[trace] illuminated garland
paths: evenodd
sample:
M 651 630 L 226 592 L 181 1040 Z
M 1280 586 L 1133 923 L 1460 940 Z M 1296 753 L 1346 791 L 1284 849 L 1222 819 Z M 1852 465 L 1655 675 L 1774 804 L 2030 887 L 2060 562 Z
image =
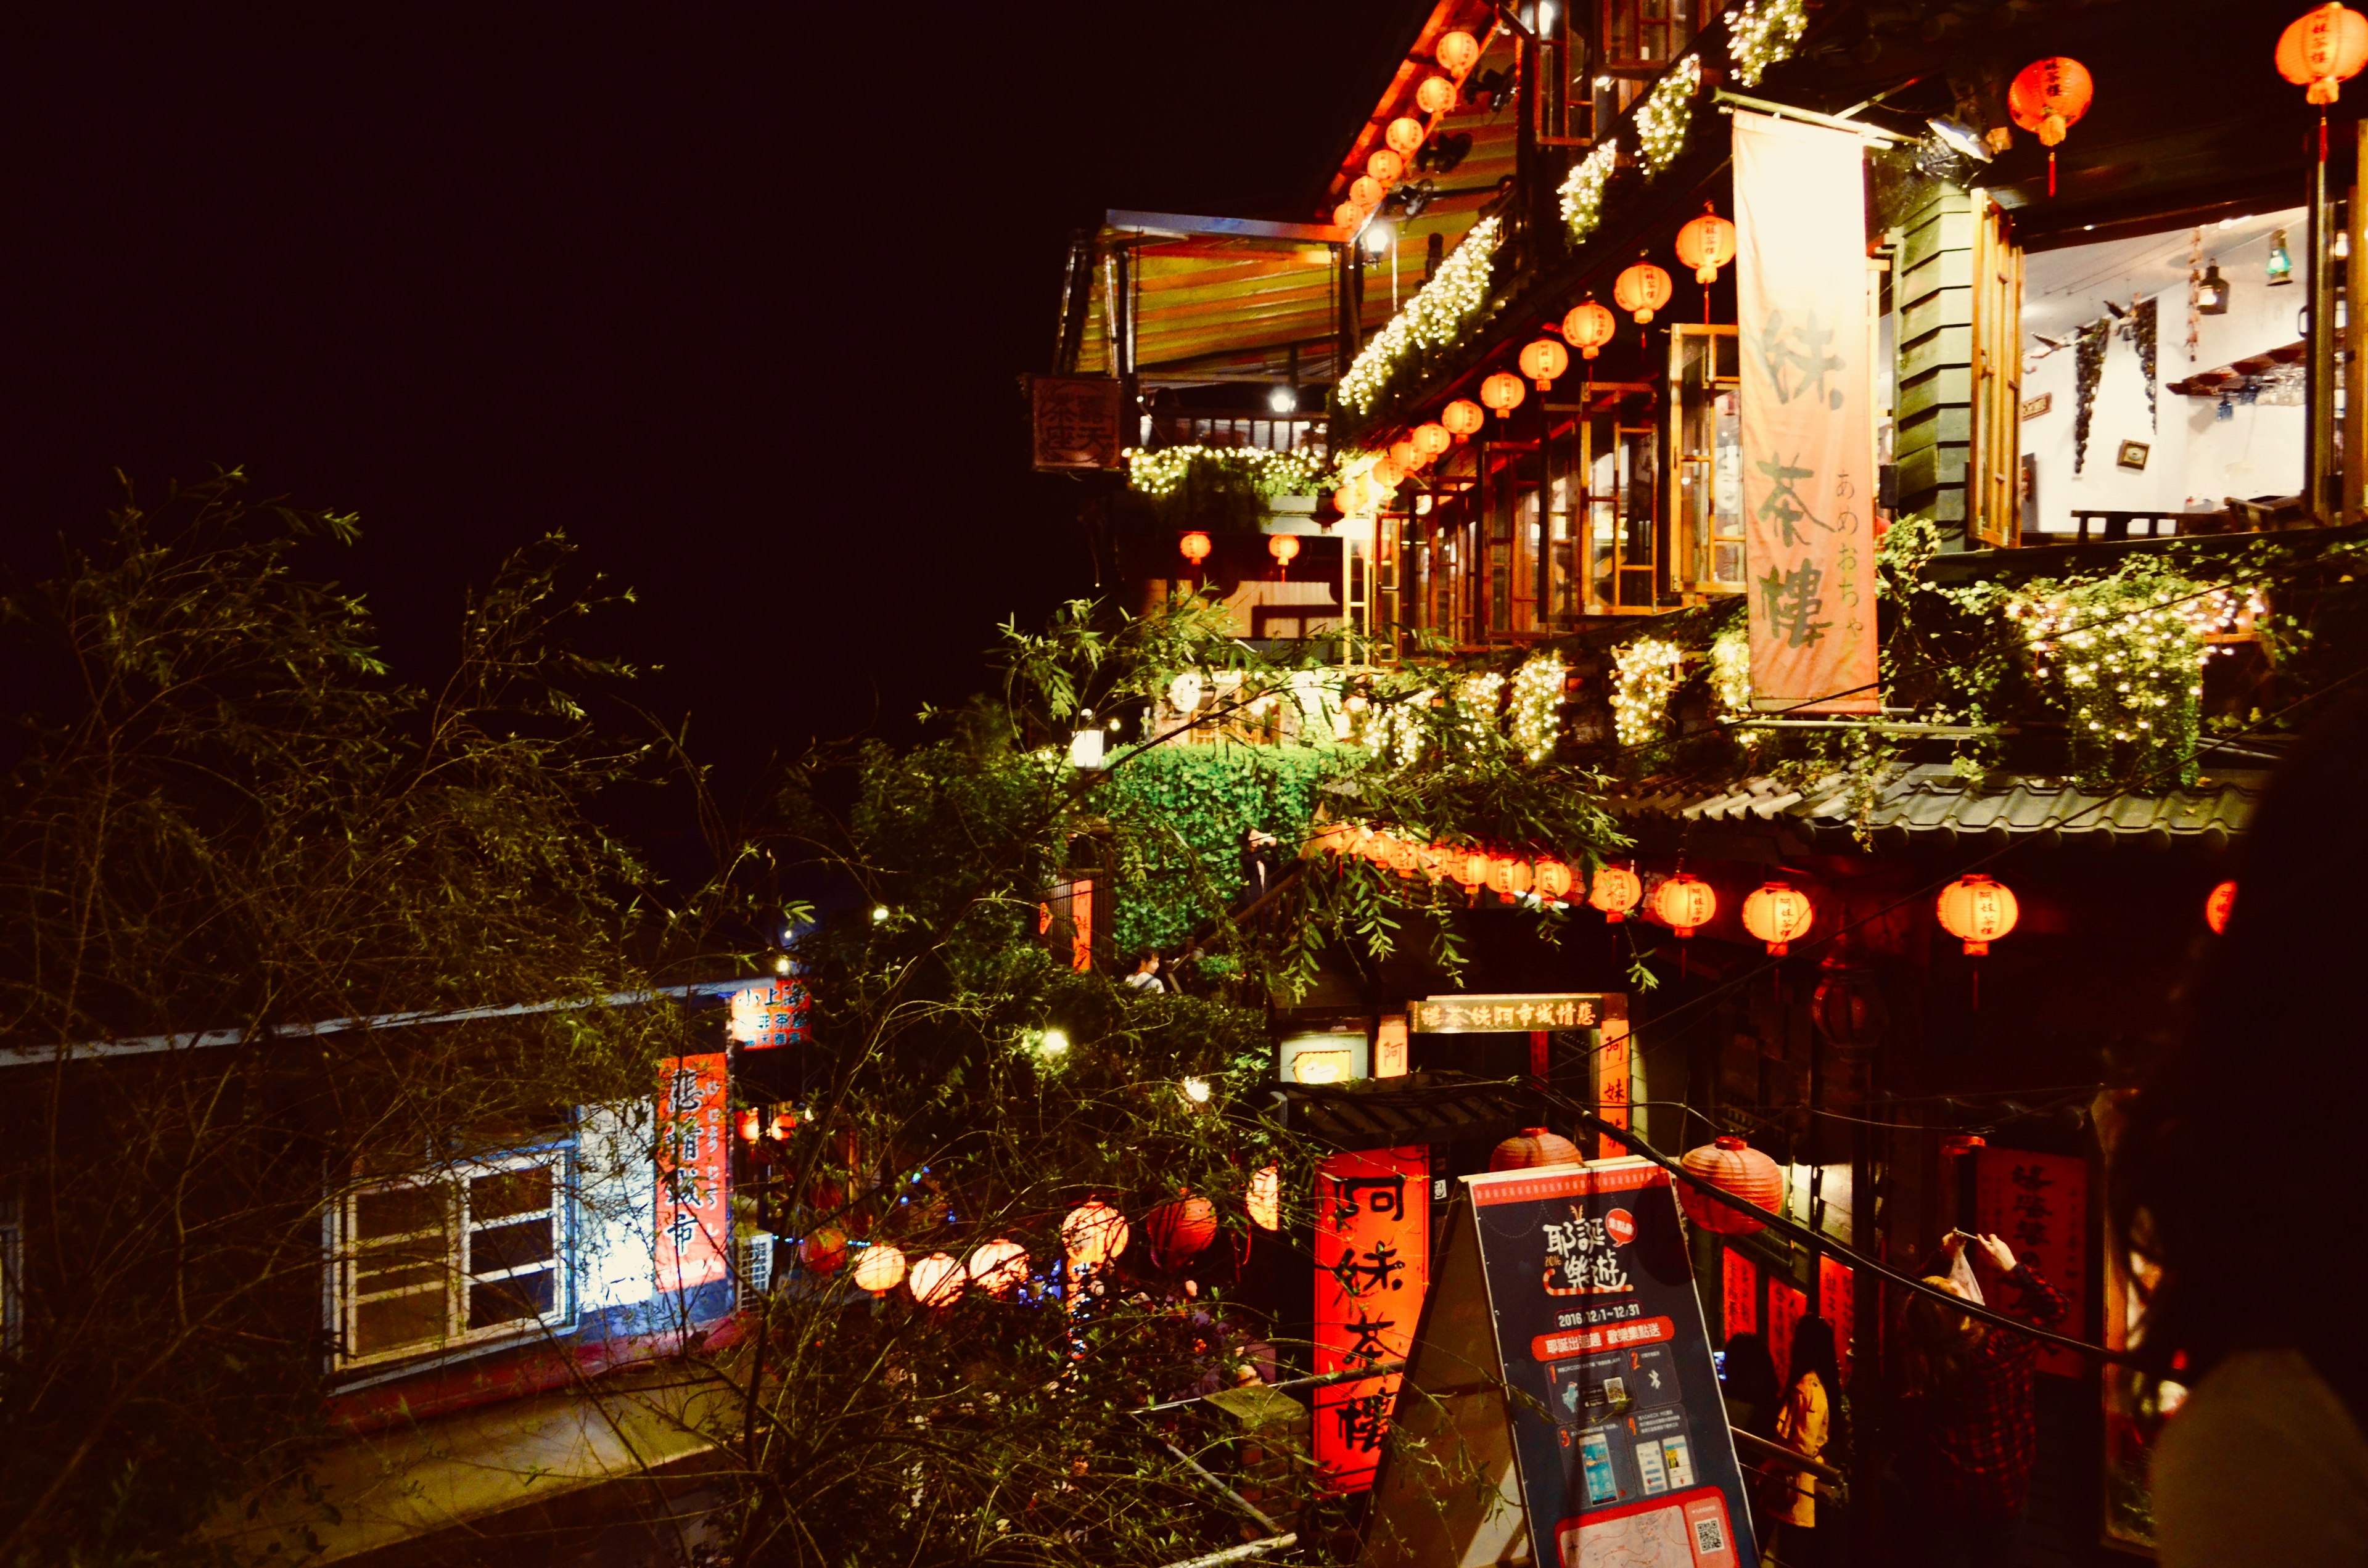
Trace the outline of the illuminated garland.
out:
M 1726 12 L 1724 18 L 1728 31 L 1728 52 L 1736 82 L 1745 87 L 1756 85 L 1767 70 L 1791 57 L 1806 28 L 1807 21 L 1803 0 L 1748 0 L 1736 9 Z
M 1599 224 L 1603 192 L 1617 165 L 1617 141 L 1607 139 L 1573 167 L 1559 189 L 1560 210 L 1573 244 L 1585 243 Z
M 1132 489 L 1159 498 L 1171 494 L 1181 485 L 1195 460 L 1205 460 L 1247 472 L 1260 495 L 1311 494 L 1333 483 L 1331 460 L 1322 454 L 1307 449 L 1277 450 L 1257 448 L 1218 448 L 1194 445 L 1155 449 L 1129 448 L 1124 453 Z
M 1542 652 L 1526 660 L 1515 672 L 1511 685 L 1509 731 L 1514 746 L 1531 763 L 1543 761 L 1554 750 L 1558 735 L 1558 723 L 1566 665 L 1558 654 Z
M 1482 745 L 1497 736 L 1497 712 L 1507 680 L 1505 674 L 1486 670 L 1463 676 L 1454 684 L 1454 719 L 1468 743 Z
M 1666 726 L 1669 704 L 1682 679 L 1682 649 L 1673 642 L 1645 636 L 1622 645 L 1612 653 L 1615 678 L 1611 699 L 1616 737 L 1622 747 L 1640 747 L 1656 739 Z
M 1381 733 L 1381 747 L 1400 767 L 1410 767 L 1419 761 L 1422 752 L 1424 722 L 1436 694 L 1435 689 L 1426 688 L 1388 710 L 1377 727 Z
M 1690 54 L 1679 62 L 1652 90 L 1636 114 L 1634 122 L 1642 158 L 1648 177 L 1661 174 L 1681 153 L 1690 129 L 1693 100 L 1701 83 L 1700 57 Z
M 1753 711 L 1750 658 L 1748 633 L 1743 627 L 1733 627 L 1719 633 L 1711 645 L 1710 685 L 1721 712 L 1729 718 L 1748 716 Z
M 1475 224 L 1454 252 L 1444 259 L 1436 274 L 1364 347 L 1338 383 L 1338 395 L 1342 405 L 1360 414 L 1372 409 L 1402 359 L 1418 349 L 1443 347 L 1454 341 L 1470 316 L 1486 301 L 1496 251 L 1501 233 L 1501 221 L 1492 217 Z

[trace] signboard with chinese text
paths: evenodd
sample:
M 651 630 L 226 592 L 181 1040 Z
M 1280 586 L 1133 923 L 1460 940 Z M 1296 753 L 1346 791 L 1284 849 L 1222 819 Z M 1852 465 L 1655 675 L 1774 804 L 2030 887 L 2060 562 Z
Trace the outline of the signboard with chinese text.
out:
M 1314 1372 L 1318 1375 L 1404 1360 L 1411 1347 L 1429 1278 L 1429 1150 L 1419 1146 L 1345 1152 L 1327 1156 L 1317 1167 L 1315 1199 Z M 1319 1387 L 1314 1393 L 1314 1457 L 1326 1485 L 1342 1492 L 1370 1488 L 1401 1377 L 1395 1374 Z
M 1759 1269 L 1755 1261 L 1732 1246 L 1722 1246 L 1722 1295 L 1725 1335 L 1730 1337 L 1737 1334 L 1758 1332 Z
M 2063 1293 L 2069 1306 L 2064 1330 L 2078 1334 L 2085 1322 L 2089 1286 L 2088 1241 L 2088 1165 L 2083 1159 L 1987 1146 L 1976 1152 L 1975 1231 L 1998 1235 Z M 2088 1377 L 2092 1369 L 2074 1352 L 2043 1346 L 2034 1363 L 2036 1369 L 2070 1377 Z
M 1863 142 L 1852 133 L 1740 111 L 1733 115 L 1739 323 L 1741 333 L 1742 451 L 1751 683 L 1754 705 L 1762 710 L 1809 712 L 1879 712 L 1872 503 L 1874 495 L 1872 350 L 1866 284 Z
M 1409 1003 L 1409 1027 L 1414 1033 L 1468 1033 L 1543 1031 L 1597 1028 L 1604 1018 L 1606 997 L 1604 994 L 1542 994 L 1459 995 L 1422 999 Z
M 656 1188 L 657 1223 L 655 1255 L 658 1289 L 670 1292 L 724 1278 L 731 1223 L 728 1200 L 726 1125 L 727 1077 L 725 1055 L 717 1053 L 663 1060 L 657 1105 Z
M 1818 1258 L 1818 1312 L 1831 1324 L 1836 1340 L 1838 1369 L 1847 1383 L 1850 1374 L 1855 1313 L 1853 1269 L 1831 1256 L 1821 1254 Z
M 1767 1285 L 1766 1335 L 1770 1355 L 1782 1379 L 1789 1385 L 1790 1362 L 1793 1328 L 1809 1309 L 1805 1293 L 1785 1280 L 1771 1278 Z
M 1107 470 L 1120 466 L 1123 446 L 1121 383 L 1113 378 L 1030 378 L 1034 467 L 1039 470 Z
M 1595 1103 L 1598 1114 L 1606 1124 L 1624 1130 L 1631 1129 L 1634 1062 L 1627 1020 L 1623 1016 L 1605 1018 L 1594 1054 Z M 1599 1158 L 1614 1158 L 1628 1152 L 1608 1134 L 1597 1133 Z
M 727 1034 L 747 1050 L 774 1049 L 807 1043 L 810 1037 L 810 997 L 803 980 L 790 977 L 755 984 L 731 994 Z

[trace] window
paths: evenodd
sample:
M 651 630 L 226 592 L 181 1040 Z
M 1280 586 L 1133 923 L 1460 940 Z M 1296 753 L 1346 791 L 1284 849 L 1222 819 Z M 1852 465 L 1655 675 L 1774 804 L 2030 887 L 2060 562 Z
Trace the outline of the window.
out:
M 449 1172 L 375 1185 L 351 1193 L 342 1204 L 336 1265 L 340 1365 L 352 1367 L 507 1337 L 564 1324 L 570 1312 L 565 1258 L 568 1165 L 565 1151 L 546 1150 L 467 1164 Z

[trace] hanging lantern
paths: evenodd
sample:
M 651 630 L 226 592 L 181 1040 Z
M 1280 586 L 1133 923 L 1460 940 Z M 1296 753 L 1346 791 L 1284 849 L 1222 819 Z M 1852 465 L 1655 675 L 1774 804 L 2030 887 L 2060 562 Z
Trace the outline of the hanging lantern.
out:
M 1342 482 L 1334 491 L 1334 503 L 1342 517 L 1361 516 L 1372 509 L 1371 487 L 1363 475 L 1355 475 Z
M 1676 241 L 1676 254 L 1680 261 L 1694 269 L 1697 282 L 1705 286 L 1714 283 L 1720 269 L 1735 257 L 1738 244 L 1736 227 L 1706 203 L 1703 214 L 1691 221 L 1679 229 Z
M 1641 325 L 1650 322 L 1656 311 L 1668 302 L 1673 291 L 1672 280 L 1666 270 L 1648 261 L 1640 261 L 1622 271 L 1615 282 L 1614 301 L 1622 309 L 1631 312 L 1634 321 Z
M 1410 475 L 1418 471 L 1428 460 L 1427 457 L 1409 437 L 1393 442 L 1388 449 L 1388 457 L 1405 473 Z
M 1008 1239 L 998 1238 L 981 1244 L 971 1252 L 965 1265 L 969 1284 L 995 1298 L 1005 1298 L 1027 1279 L 1029 1260 L 1026 1249 Z
M 776 1108 L 768 1131 L 768 1135 L 776 1142 L 786 1142 L 791 1137 L 798 1124 L 798 1113 L 794 1106 L 783 1105 Z
M 1401 875 L 1413 874 L 1422 863 L 1423 846 L 1404 839 L 1393 837 L 1390 841 L 1386 859 L 1389 869 Z
M 1212 542 L 1208 533 L 1198 531 L 1185 533 L 1179 541 L 1178 547 L 1180 554 L 1189 564 L 1197 570 L 1212 551 Z
M 1383 455 L 1376 460 L 1368 470 L 1368 476 L 1372 483 L 1385 494 L 1395 489 L 1406 477 L 1406 471 L 1392 455 Z
M 1360 228 L 1366 218 L 1368 210 L 1360 207 L 1353 201 L 1343 201 L 1334 208 L 1333 216 L 1334 226 L 1345 230 L 1353 231 Z
M 1098 1270 L 1103 1268 L 1125 1250 L 1131 1237 L 1128 1222 L 1118 1210 L 1094 1199 L 1072 1210 L 1063 1221 L 1061 1232 L 1069 1265 L 1074 1269 Z
M 1216 1211 L 1208 1199 L 1189 1196 L 1154 1209 L 1144 1221 L 1155 1264 L 1170 1271 L 1190 1261 L 1207 1247 L 1217 1233 Z
M 920 1305 L 935 1308 L 950 1307 L 961 1297 L 963 1288 L 962 1264 L 950 1255 L 939 1251 L 912 1263 L 905 1281 L 907 1290 Z
M 737 1134 L 742 1141 L 752 1144 L 758 1142 L 763 1132 L 763 1114 L 757 1108 L 743 1108 L 736 1112 L 735 1120 Z
M 2340 83 L 2358 74 L 2368 62 L 2368 18 L 2340 4 L 2326 4 L 2314 7 L 2285 28 L 2277 45 L 2275 59 L 2280 74 L 2290 83 L 2307 85 L 2306 102 L 2314 106 L 2332 105 L 2339 100 Z
M 1456 437 L 1441 424 L 1425 423 L 1416 426 L 1409 437 L 1417 450 L 1421 452 L 1426 464 L 1447 452 L 1454 443 Z
M 1963 942 L 1966 955 L 1987 954 L 1989 943 L 2011 933 L 2017 922 L 2020 908 L 2014 893 L 2003 884 L 1975 872 L 1952 881 L 1938 896 L 1936 913 L 1942 927 Z
M 1499 1142 L 1491 1153 L 1489 1165 L 1491 1172 L 1546 1166 L 1576 1166 L 1583 1163 L 1574 1142 L 1543 1128 L 1529 1128 Z
M 2016 75 L 2008 93 L 2009 117 L 2024 130 L 2035 132 L 2049 153 L 2048 191 L 2051 197 L 2056 192 L 2055 149 L 2064 140 L 2067 130 L 2086 113 L 2093 97 L 2093 82 L 2086 67 L 2077 61 L 2063 57 L 2052 57 L 2032 62 Z
M 1449 873 L 1459 885 L 1473 893 L 1486 881 L 1491 858 L 1484 850 L 1458 848 L 1448 851 L 1447 865 Z
M 1269 1232 L 1279 1230 L 1281 1220 L 1280 1205 L 1281 1188 L 1279 1166 L 1269 1165 L 1254 1172 L 1247 1186 L 1245 1202 L 1246 1212 L 1255 1225 Z
M 2225 933 L 2236 902 L 2237 884 L 2233 881 L 2224 881 L 2212 889 L 2205 901 L 2204 916 L 2208 928 L 2216 935 Z
M 1769 1155 L 1749 1146 L 1743 1138 L 1723 1135 L 1713 1142 L 1686 1152 L 1679 1161 L 1682 1168 L 1721 1190 L 1770 1212 L 1782 1212 L 1784 1196 L 1783 1172 Z M 1689 1219 L 1706 1231 L 1724 1235 L 1747 1235 L 1765 1229 L 1765 1221 L 1717 1201 L 1685 1182 L 1679 1185 L 1679 1195 Z
M 1375 150 L 1367 159 L 1366 174 L 1385 187 L 1395 185 L 1405 173 L 1405 160 L 1395 152 L 1385 146 Z
M 1541 392 L 1549 390 L 1553 381 L 1568 369 L 1569 354 L 1562 343 L 1542 338 L 1529 344 L 1521 350 L 1519 360 L 1522 373 L 1531 379 Z
M 1616 319 L 1609 309 L 1590 300 L 1574 308 L 1563 320 L 1563 331 L 1565 341 L 1587 359 L 1596 359 L 1600 349 L 1611 342 L 1616 332 Z
M 868 1246 L 858 1260 L 852 1274 L 853 1282 L 860 1288 L 876 1296 L 883 1295 L 902 1281 L 906 1274 L 905 1259 L 900 1249 L 885 1243 L 874 1243 Z
M 1606 865 L 1599 869 L 1592 879 L 1588 896 L 1588 905 L 1605 915 L 1609 923 L 1622 923 L 1642 900 L 1642 882 L 1638 873 L 1631 868 Z
M 1378 206 L 1386 192 L 1382 183 L 1368 174 L 1360 176 L 1353 181 L 1349 188 L 1349 200 L 1369 210 Z
M 1490 857 L 1487 874 L 1487 885 L 1500 896 L 1508 900 L 1514 900 L 1528 892 L 1532 884 L 1533 875 L 1530 861 L 1513 855 Z
M 1478 40 L 1469 32 L 1458 29 L 1448 32 L 1439 40 L 1435 52 L 1440 65 L 1460 76 L 1467 73 L 1480 57 L 1481 50 Z
M 1429 76 L 1424 79 L 1417 89 L 1416 101 L 1418 108 L 1427 114 L 1440 115 L 1453 108 L 1458 92 L 1453 82 L 1444 76 Z
M 1863 969 L 1836 965 L 1829 958 L 1812 996 L 1811 1016 L 1816 1028 L 1844 1061 L 1862 1060 L 1880 1041 L 1888 1020 L 1887 1009 L 1875 977 Z
M 1713 917 L 1717 907 L 1716 895 L 1711 885 L 1697 877 L 1681 872 L 1671 877 L 1654 891 L 1651 903 L 1652 914 L 1670 926 L 1679 937 L 1687 938 Z
M 1543 858 L 1534 862 L 1533 870 L 1535 891 L 1549 903 L 1560 903 L 1574 885 L 1574 878 L 1570 866 L 1556 859 Z
M 1526 387 L 1520 377 L 1502 371 L 1489 375 L 1481 385 L 1481 400 L 1501 418 L 1509 416 L 1510 411 L 1520 404 L 1526 394 Z
M 1451 434 L 1452 439 L 1459 442 L 1480 430 L 1485 423 L 1485 415 L 1479 406 L 1468 400 L 1458 399 L 1450 402 L 1442 412 L 1440 423 Z
M 823 1275 L 834 1273 L 845 1263 L 848 1251 L 848 1237 L 837 1228 L 824 1228 L 799 1243 L 798 1254 L 801 1266 L 809 1273 Z
M 1301 551 L 1300 541 L 1295 535 L 1280 534 L 1270 537 L 1269 546 L 1269 553 L 1281 567 L 1286 568 Z
M 1807 932 L 1814 922 L 1814 907 L 1807 895 L 1785 883 L 1770 881 L 1747 897 L 1740 915 L 1748 933 L 1766 943 L 1770 956 L 1783 956 L 1790 945 Z

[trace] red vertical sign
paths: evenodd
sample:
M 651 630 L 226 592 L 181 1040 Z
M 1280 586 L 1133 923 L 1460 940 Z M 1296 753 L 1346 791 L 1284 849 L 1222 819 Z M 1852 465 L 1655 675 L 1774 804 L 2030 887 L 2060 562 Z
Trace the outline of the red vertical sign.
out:
M 1600 1043 L 1596 1051 L 1596 1098 L 1599 1116 L 1608 1124 L 1624 1130 L 1632 1128 L 1630 1101 L 1632 1068 L 1628 1019 L 1608 1017 L 1602 1020 Z M 1627 1149 L 1610 1137 L 1598 1134 L 1599 1157 L 1611 1158 L 1627 1154 Z
M 1807 1311 L 1807 1300 L 1804 1291 L 1782 1280 L 1770 1279 L 1768 1289 L 1766 1334 L 1771 1357 L 1782 1379 L 1789 1385 L 1790 1357 L 1793 1328 Z
M 1836 1341 L 1839 1369 L 1846 1381 L 1850 1376 L 1854 1320 L 1854 1270 L 1830 1256 L 1821 1255 L 1818 1260 L 1819 1313 L 1831 1324 Z
M 1325 1158 L 1315 1177 L 1314 1370 L 1319 1375 L 1404 1360 L 1412 1346 L 1429 1279 L 1429 1163 L 1426 1146 L 1345 1152 Z M 1370 1489 L 1401 1374 L 1320 1386 L 1314 1394 L 1314 1450 L 1319 1473 L 1337 1491 Z
M 1751 1259 L 1732 1247 L 1722 1248 L 1722 1288 L 1724 1331 L 1726 1335 L 1758 1331 L 1758 1267 Z
M 2078 1335 L 2084 1323 L 2089 1281 L 2088 1244 L 2088 1165 L 2079 1158 L 1992 1147 L 1977 1151 L 1975 1212 L 1978 1231 L 1998 1235 L 2066 1296 L 2069 1307 L 2063 1331 Z M 2035 1363 L 2038 1369 L 2072 1377 L 2087 1376 L 2091 1370 L 2078 1355 L 2062 1349 L 2042 1348 Z
M 657 1105 L 656 1277 L 659 1290 L 682 1290 L 724 1278 L 730 1229 L 724 1118 L 727 1096 L 726 1057 L 719 1053 L 664 1059 Z

